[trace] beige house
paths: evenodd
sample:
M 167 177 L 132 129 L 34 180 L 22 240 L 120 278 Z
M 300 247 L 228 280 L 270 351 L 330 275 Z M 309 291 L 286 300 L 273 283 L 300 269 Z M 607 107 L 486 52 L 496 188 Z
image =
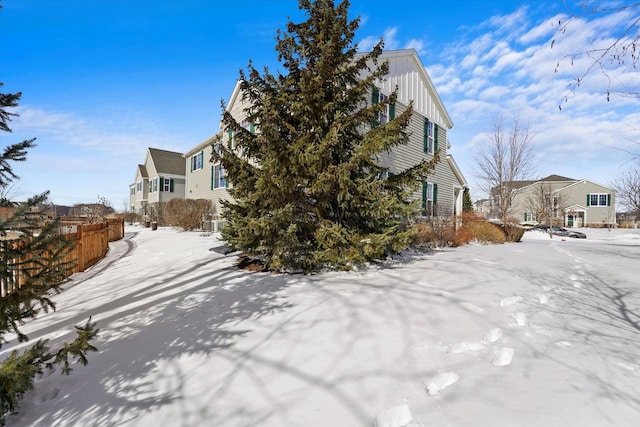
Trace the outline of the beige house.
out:
M 172 199 L 185 197 L 185 163 L 182 153 L 152 148 L 148 148 L 144 163 L 137 166 L 134 183 L 130 185 L 130 195 L 129 204 L 132 212 L 142 215 L 149 215 L 153 206 L 159 202 L 166 202 Z
M 462 173 L 449 153 L 450 145 L 446 134 L 453 124 L 415 50 L 409 49 L 382 52 L 381 61 L 389 61 L 389 73 L 385 81 L 381 81 L 372 91 L 371 98 L 366 102 L 377 102 L 390 94 L 397 85 L 399 90 L 396 104 L 386 112 L 382 120 L 389 120 L 403 111 L 412 100 L 415 112 L 408 130 L 411 135 L 409 145 L 395 148 L 391 153 L 381 155 L 380 160 L 390 173 L 395 173 L 410 167 L 425 159 L 431 159 L 436 151 L 440 151 L 440 160 L 431 176 L 414 195 L 415 200 L 421 200 L 421 214 L 429 216 L 449 216 L 459 214 L 462 210 L 462 195 L 467 183 Z M 182 177 L 173 176 L 175 196 L 180 196 L 178 184 L 183 183 L 182 197 L 194 199 L 211 199 L 214 205 L 214 219 L 221 214 L 221 200 L 230 200 L 229 185 L 223 169 L 219 163 L 211 163 L 213 144 L 217 141 L 233 146 L 233 134 L 221 132 L 199 144 L 183 154 L 171 153 L 171 164 L 175 162 L 178 154 L 182 165 Z M 165 176 L 166 172 L 158 172 L 158 163 L 154 161 L 154 153 L 151 148 L 145 164 L 139 166 L 135 182 L 131 187 L 131 204 L 138 212 L 145 202 L 160 201 L 152 197 L 150 182 L 157 176 Z M 242 98 L 239 81 L 237 82 L 227 104 L 227 109 L 241 125 L 254 132 L 253 124 L 246 120 L 245 113 L 246 103 Z
M 615 204 L 615 190 L 586 179 L 577 180 L 556 175 L 551 175 L 536 181 L 524 181 L 518 182 L 511 208 L 511 216 L 518 218 L 522 224 L 535 224 L 546 222 L 545 217 L 549 217 L 552 224 L 568 227 L 598 227 L 615 225 L 616 221 Z
M 185 198 L 190 199 L 210 199 L 213 203 L 213 211 L 214 217 L 219 216 L 221 212 L 220 200 L 228 200 L 232 199 L 227 190 L 229 186 L 224 170 L 219 162 L 211 162 L 213 154 L 213 146 L 216 141 L 222 141 L 222 132 L 204 141 L 190 150 L 183 154 L 185 164 L 186 178 Z
M 429 216 L 452 216 L 462 212 L 462 200 L 463 190 L 468 184 L 449 151 L 450 147 L 446 132 L 452 128 L 453 124 L 432 82 L 414 49 L 386 51 L 381 54 L 380 61 L 389 61 L 389 72 L 385 80 L 380 82 L 372 90 L 370 102 L 376 103 L 388 96 L 398 86 L 398 100 L 380 117 L 381 121 L 394 119 L 395 115 L 403 112 L 412 100 L 414 110 L 411 122 L 409 126 L 410 140 L 406 146 L 396 147 L 391 153 L 380 154 L 380 162 L 389 169 L 389 173 L 396 173 L 411 167 L 424 159 L 431 159 L 436 151 L 440 149 L 440 160 L 431 176 L 414 195 L 415 200 L 421 200 L 422 214 Z M 235 87 L 226 108 L 241 125 L 252 131 L 252 124 L 245 119 L 245 109 L 248 105 L 243 101 L 239 81 Z M 224 139 L 232 142 L 234 136 L 230 134 Z

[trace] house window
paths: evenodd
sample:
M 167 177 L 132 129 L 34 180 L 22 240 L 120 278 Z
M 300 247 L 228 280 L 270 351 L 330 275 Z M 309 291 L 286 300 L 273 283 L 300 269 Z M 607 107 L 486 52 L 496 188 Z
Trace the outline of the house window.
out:
M 384 124 L 388 122 L 389 120 L 389 104 L 387 104 L 383 110 L 379 112 L 379 122 L 380 124 Z M 385 102 L 388 98 L 388 96 L 381 93 L 379 93 L 379 103 L 381 102 Z
M 437 184 L 429 182 L 423 182 L 422 203 L 422 207 L 426 216 L 433 216 L 437 215 L 436 209 L 437 207 Z
M 165 192 L 173 192 L 173 179 L 169 178 L 165 178 L 161 177 L 160 180 L 160 191 Z
M 434 154 L 435 148 L 435 123 L 431 122 L 426 117 L 424 120 L 424 146 L 423 148 L 425 153 L 430 154 Z
M 203 168 L 203 151 L 200 151 L 200 152 L 196 154 L 191 157 L 191 170 L 192 172 Z
M 227 187 L 227 180 L 225 174 L 224 168 L 223 168 L 222 164 L 218 163 L 212 167 L 212 189 L 218 188 L 222 188 Z
M 131 196 L 135 195 L 135 186 L 131 186 L 130 189 L 130 195 L 133 195 Z
M 605 193 L 593 193 L 587 195 L 587 206 L 610 206 L 610 195 Z
M 158 177 L 156 177 L 155 179 L 154 177 L 153 184 L 153 191 L 156 192 L 158 191 Z
M 151 179 L 148 184 L 148 191 L 149 193 L 153 192 L 153 182 Z
M 142 181 L 138 181 L 140 182 L 137 182 L 137 190 L 138 192 L 142 191 L 142 187 L 143 185 Z
M 527 222 L 534 222 L 536 221 L 536 217 L 535 213 L 531 212 L 527 212 L 524 216 L 524 221 Z
M 395 119 L 395 103 L 387 103 L 382 111 L 379 112 L 378 123 L 372 123 L 372 128 L 379 124 L 384 124 L 391 120 Z M 372 87 L 372 106 L 382 102 L 386 102 L 388 99 L 388 95 L 381 93 L 377 87 Z

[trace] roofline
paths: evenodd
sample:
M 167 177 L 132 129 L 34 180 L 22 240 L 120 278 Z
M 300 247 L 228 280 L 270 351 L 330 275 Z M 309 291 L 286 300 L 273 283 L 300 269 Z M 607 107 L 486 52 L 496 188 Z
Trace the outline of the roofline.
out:
M 597 182 L 586 179 L 579 179 L 581 180 L 577 180 L 572 184 L 564 188 L 566 188 L 584 182 L 584 183 L 588 182 L 605 188 L 615 193 L 615 190 L 611 188 L 608 186 L 601 184 Z
M 451 154 L 447 154 L 447 159 L 454 173 L 460 182 L 464 187 L 468 187 L 468 183 L 464 177 L 464 176 L 461 171 Z
M 383 50 L 380 58 L 384 59 L 386 57 L 411 57 L 418 69 L 421 76 L 427 83 L 431 89 L 443 111 L 445 119 L 450 130 L 453 126 L 453 122 L 432 81 L 426 70 L 426 68 L 422 62 L 415 48 L 409 48 L 407 49 Z
M 541 179 L 537 180 L 532 183 L 518 188 L 513 191 L 519 191 L 535 185 L 537 185 L 545 183 L 571 183 L 569 184 L 564 186 L 556 189 L 551 192 L 557 192 L 565 189 L 575 184 L 581 180 L 561 181 L 545 181 Z M 523 182 L 521 181 L 513 181 L 516 182 Z
M 222 137 L 223 133 L 221 130 L 214 135 L 187 151 L 182 154 L 182 158 L 186 158 L 192 155 L 198 151 L 213 143 L 217 137 Z

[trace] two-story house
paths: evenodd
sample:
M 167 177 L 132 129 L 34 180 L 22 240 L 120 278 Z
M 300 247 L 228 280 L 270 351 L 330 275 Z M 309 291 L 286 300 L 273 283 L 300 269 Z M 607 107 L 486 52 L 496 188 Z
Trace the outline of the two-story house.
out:
M 220 200 L 230 200 L 231 196 L 227 190 L 229 184 L 225 175 L 224 170 L 220 162 L 211 163 L 215 141 L 222 141 L 222 131 L 184 153 L 184 158 L 186 169 L 186 179 L 185 198 L 190 199 L 210 199 L 213 203 L 213 215 L 218 217 L 221 213 Z
M 420 184 L 413 198 L 421 201 L 421 215 L 448 217 L 462 213 L 462 195 L 467 182 L 450 153 L 450 145 L 447 134 L 453 123 L 440 98 L 415 49 L 384 51 L 379 60 L 389 62 L 389 72 L 385 80 L 378 82 L 367 102 L 378 102 L 398 87 L 398 96 L 395 104 L 386 111 L 382 120 L 391 120 L 412 102 L 414 110 L 409 128 L 410 139 L 407 145 L 395 148 L 389 153 L 380 154 L 379 160 L 393 173 L 406 169 L 425 159 L 429 161 L 438 151 L 440 160 L 428 180 Z M 183 154 L 154 149 L 150 149 L 144 164 L 137 167 L 136 180 L 130 187 L 132 211 L 144 214 L 149 204 L 175 197 L 213 200 L 214 215 L 221 215 L 221 200 L 231 200 L 228 190 L 230 184 L 220 163 L 210 163 L 214 141 L 233 144 L 233 134 L 219 133 L 197 145 Z M 239 82 L 237 82 L 227 104 L 227 109 L 239 123 L 254 132 L 253 125 L 245 119 L 246 104 L 243 100 Z M 180 157 L 181 169 L 176 166 Z
M 431 159 L 437 151 L 441 159 L 430 178 L 420 185 L 420 189 L 414 194 L 414 199 L 421 200 L 422 214 L 429 216 L 441 216 L 448 217 L 461 213 L 463 189 L 467 186 L 466 180 L 449 152 L 450 146 L 446 132 L 453 127 L 453 123 L 440 98 L 417 53 L 414 49 L 386 51 L 381 54 L 380 61 L 389 61 L 389 72 L 384 81 L 380 81 L 372 90 L 371 97 L 365 101 L 376 103 L 388 96 L 397 86 L 399 91 L 396 103 L 393 107 L 388 108 L 381 120 L 392 120 L 396 114 L 400 114 L 412 100 L 414 110 L 409 128 L 410 140 L 407 145 L 395 148 L 389 153 L 382 153 L 379 159 L 383 165 L 389 168 L 389 173 L 395 173 L 415 165 L 421 161 Z M 227 104 L 227 109 L 241 125 L 252 131 L 252 124 L 245 120 L 245 110 L 247 106 L 242 97 L 239 81 L 235 87 Z M 209 196 L 217 205 L 220 198 L 229 198 L 227 192 L 212 184 Z M 187 197 L 196 192 L 191 183 L 196 181 L 187 180 Z M 188 153 L 192 156 L 204 147 L 198 146 Z M 224 135 L 225 141 L 232 141 L 233 134 Z M 229 186 L 225 180 L 224 187 Z
M 395 105 L 389 106 L 381 119 L 390 120 L 405 110 L 411 101 L 413 104 L 413 113 L 411 122 L 408 128 L 410 139 L 408 144 L 396 147 L 390 153 L 383 153 L 379 157 L 383 165 L 389 168 L 390 173 L 407 169 L 421 161 L 430 159 L 439 151 L 440 160 L 428 180 L 422 183 L 421 189 L 414 194 L 414 198 L 421 200 L 422 214 L 428 216 L 450 217 L 462 213 L 463 190 L 468 184 L 449 151 L 451 146 L 446 133 L 453 127 L 453 123 L 416 51 L 412 49 L 383 51 L 379 60 L 388 62 L 388 73 L 385 79 L 379 82 L 372 91 L 371 102 L 375 103 L 389 96 L 397 87 L 398 93 Z
M 549 221 L 542 217 L 542 210 L 547 210 L 547 215 L 553 224 L 571 227 L 598 227 L 615 225 L 616 221 L 615 206 L 615 190 L 586 179 L 578 180 L 557 175 L 552 175 L 538 180 L 514 182 L 515 192 L 510 211 L 511 216 L 526 224 L 533 224 Z
M 144 163 L 137 166 L 134 184 L 130 184 L 130 196 L 129 203 L 132 212 L 142 215 L 149 215 L 151 207 L 160 202 L 166 202 L 172 199 L 185 197 L 185 161 L 182 153 L 152 148 L 148 148 Z

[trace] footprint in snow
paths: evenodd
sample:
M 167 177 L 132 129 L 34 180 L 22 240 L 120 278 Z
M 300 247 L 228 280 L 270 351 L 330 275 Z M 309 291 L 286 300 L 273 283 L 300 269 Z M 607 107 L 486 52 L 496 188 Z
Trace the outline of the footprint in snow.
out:
M 483 338 L 485 342 L 490 343 L 496 342 L 497 341 L 502 337 L 503 333 L 503 331 L 499 328 L 495 328 L 488 331 Z
M 513 361 L 514 349 L 509 347 L 502 347 L 504 348 L 495 349 L 493 357 L 491 363 L 495 366 L 501 367 L 509 365 Z
M 515 304 L 519 302 L 523 299 L 521 296 L 513 296 L 511 297 L 506 297 L 500 300 L 500 306 L 504 307 L 505 306 L 509 306 Z
M 435 375 L 428 380 L 426 386 L 426 390 L 429 395 L 437 395 L 441 391 L 458 381 L 460 377 L 456 373 L 444 371 L 441 371 Z
M 450 345 L 447 349 L 448 353 L 456 354 L 463 353 L 469 351 L 478 351 L 482 350 L 485 346 L 485 342 L 461 342 L 456 344 Z
M 527 326 L 528 324 L 528 319 L 526 314 L 522 312 L 516 312 L 514 318 L 515 319 L 517 326 Z
M 376 416 L 374 423 L 374 427 L 410 427 L 415 425 L 409 407 L 406 405 L 398 405 L 384 411 Z
M 579 281 L 579 277 L 574 274 L 569 275 L 569 279 L 573 282 L 573 286 L 576 288 L 582 288 L 583 286 L 580 280 Z
M 539 294 L 538 297 L 539 303 L 543 305 L 545 305 L 549 303 L 550 297 L 548 294 Z
M 463 302 L 461 305 L 468 310 L 471 311 L 481 314 L 482 313 L 484 313 L 484 309 L 469 302 Z

